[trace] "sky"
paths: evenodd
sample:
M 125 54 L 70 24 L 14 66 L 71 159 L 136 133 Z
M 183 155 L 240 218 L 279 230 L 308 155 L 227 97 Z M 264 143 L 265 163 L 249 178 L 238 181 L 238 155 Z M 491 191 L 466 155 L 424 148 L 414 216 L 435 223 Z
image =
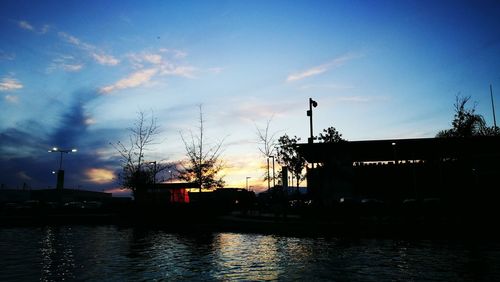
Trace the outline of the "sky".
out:
M 248 176 L 250 188 L 259 192 L 267 185 L 262 181 L 265 159 L 259 154 L 256 127 L 263 128 L 270 119 L 270 131 L 279 135 L 299 136 L 305 143 L 309 134 L 308 99 L 312 98 L 319 103 L 314 110 L 314 132 L 333 126 L 348 140 L 361 140 L 433 137 L 440 130 L 450 128 L 456 95 L 470 96 L 480 114 L 492 125 L 490 90 L 492 84 L 496 109 L 500 109 L 500 1 L 276 1 L 12 1 L 0 1 L 0 182 L 4 188 L 55 188 L 57 178 L 51 173 L 59 167 L 59 153 L 47 153 L 51 147 L 77 148 L 79 152 L 63 155 L 67 187 L 99 191 L 120 192 L 117 174 L 120 170 L 119 156 L 109 143 L 127 142 L 130 128 L 141 111 L 157 118 L 161 131 L 157 144 L 150 148 L 145 157 L 152 161 L 179 163 L 186 159 L 181 134 L 196 132 L 200 104 L 205 118 L 205 135 L 210 145 L 224 140 L 223 160 L 226 166 L 224 173 L 227 186 L 244 188 Z

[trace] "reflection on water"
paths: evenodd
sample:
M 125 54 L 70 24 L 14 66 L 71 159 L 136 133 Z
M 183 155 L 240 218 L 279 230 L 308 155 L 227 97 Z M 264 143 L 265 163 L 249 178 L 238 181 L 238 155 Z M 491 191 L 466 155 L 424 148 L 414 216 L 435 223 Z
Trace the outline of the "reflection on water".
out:
M 336 280 L 344 281 L 359 280 L 369 281 L 396 280 L 477 281 L 500 281 L 500 272 L 497 268 L 500 263 L 500 242 L 462 241 L 437 241 L 427 240 L 415 241 L 382 239 L 301 238 L 267 235 L 228 233 L 169 233 L 161 230 L 129 228 L 121 228 L 114 226 L 47 226 L 38 228 L 0 228 L 0 281 L 25 280 L 57 281 L 64 280 L 105 280 L 109 281 L 166 280 Z

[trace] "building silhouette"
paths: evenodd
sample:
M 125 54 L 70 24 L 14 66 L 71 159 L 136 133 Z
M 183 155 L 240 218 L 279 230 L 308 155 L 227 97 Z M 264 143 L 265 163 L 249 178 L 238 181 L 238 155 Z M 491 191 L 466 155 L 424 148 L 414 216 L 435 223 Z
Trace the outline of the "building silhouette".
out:
M 495 205 L 499 195 L 498 188 L 500 169 L 500 137 L 474 137 L 472 138 L 439 138 L 401 139 L 328 143 L 298 144 L 298 150 L 310 165 L 307 173 L 308 193 L 315 206 L 324 208 L 332 207 L 346 201 L 382 202 L 394 206 L 412 202 L 427 203 L 433 202 L 457 212 L 460 210 L 468 212 L 485 212 Z

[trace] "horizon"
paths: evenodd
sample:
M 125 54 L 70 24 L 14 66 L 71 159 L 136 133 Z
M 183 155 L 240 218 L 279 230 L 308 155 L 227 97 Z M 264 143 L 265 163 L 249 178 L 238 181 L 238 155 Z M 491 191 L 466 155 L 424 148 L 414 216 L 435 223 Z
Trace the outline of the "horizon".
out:
M 309 136 L 308 99 L 313 98 L 319 104 L 314 110 L 314 134 L 333 125 L 348 141 L 434 137 L 439 130 L 450 128 L 456 95 L 471 96 L 471 102 L 477 102 L 476 111 L 492 124 L 490 89 L 492 84 L 496 109 L 500 84 L 500 26 L 498 20 L 500 5 L 497 1 L 434 1 L 383 1 L 375 3 L 364 1 L 274 1 L 270 2 L 198 1 L 153 1 L 145 4 L 129 1 L 76 2 L 40 1 L 2 1 L 0 12 L 0 155 L 1 183 L 9 187 L 22 187 L 24 183 L 34 188 L 56 187 L 56 178 L 50 173 L 58 168 L 59 155 L 46 152 L 53 147 L 78 149 L 77 153 L 64 155 L 65 186 L 97 191 L 111 191 L 117 188 L 116 178 L 121 165 L 110 143 L 127 140 L 127 128 L 133 126 L 138 110 L 154 114 L 162 130 L 161 143 L 148 152 L 147 160 L 178 162 L 184 159 L 185 151 L 179 132 L 196 131 L 199 104 L 203 105 L 206 135 L 211 143 L 225 138 L 223 158 L 227 165 L 225 172 L 226 186 L 244 188 L 246 179 L 259 191 L 268 189 L 263 179 L 265 161 L 258 151 L 256 126 L 263 128 L 271 118 L 270 131 L 299 137 L 306 143 Z

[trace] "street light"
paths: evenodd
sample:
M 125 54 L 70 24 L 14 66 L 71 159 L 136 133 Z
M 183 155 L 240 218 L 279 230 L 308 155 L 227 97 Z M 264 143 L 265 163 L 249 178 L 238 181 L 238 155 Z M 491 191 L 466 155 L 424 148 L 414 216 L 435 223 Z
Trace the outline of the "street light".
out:
M 310 98 L 309 99 L 309 110 L 306 111 L 307 116 L 311 117 L 310 118 L 310 136 L 308 139 L 308 143 L 312 144 L 314 139 L 313 132 L 313 114 L 312 109 L 313 107 L 317 107 L 318 103 Z
M 156 161 L 152 161 L 148 163 L 151 165 L 154 165 L 153 178 L 153 190 L 157 189 L 156 188 L 156 179 L 157 167 L 157 163 Z
M 57 184 L 56 189 L 61 190 L 64 188 L 64 170 L 62 169 L 63 153 L 67 154 L 69 153 L 73 153 L 77 152 L 77 149 L 73 148 L 74 149 L 62 149 L 55 147 L 51 148 L 53 149 L 48 150 L 49 153 L 60 153 L 59 168 L 57 172 Z
M 275 187 L 276 186 L 275 181 L 275 156 L 272 155 L 268 157 L 268 168 L 269 166 L 269 158 L 272 158 L 272 163 L 273 175 L 272 173 L 273 177 L 273 187 Z M 269 172 L 269 167 L 268 170 Z
M 395 142 L 393 142 L 391 143 L 393 150 L 394 163 L 396 164 L 398 163 L 397 156 L 397 147 L 396 149 L 397 143 Z
M 252 178 L 247 176 L 246 179 L 246 190 L 248 190 L 248 179 Z

